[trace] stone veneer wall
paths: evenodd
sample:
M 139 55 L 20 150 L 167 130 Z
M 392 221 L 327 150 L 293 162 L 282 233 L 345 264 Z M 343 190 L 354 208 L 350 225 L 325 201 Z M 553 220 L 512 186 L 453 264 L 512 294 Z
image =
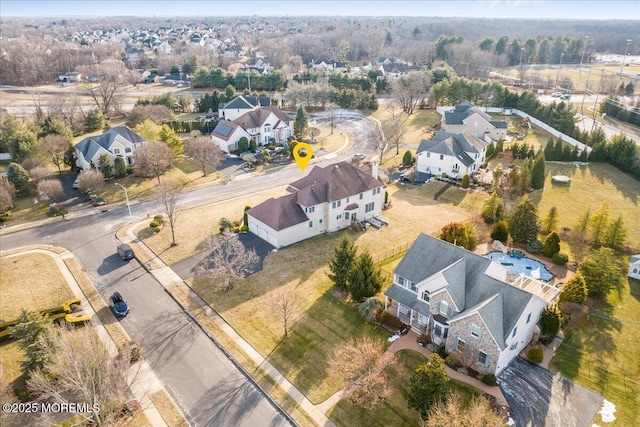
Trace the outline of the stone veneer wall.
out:
M 471 349 L 473 352 L 472 358 L 473 362 L 469 364 L 469 367 L 483 374 L 495 374 L 496 369 L 500 354 L 500 350 L 478 314 L 473 315 L 454 322 L 449 327 L 449 333 L 446 345 L 446 351 L 458 359 L 471 357 L 467 354 L 463 355 L 455 347 L 456 338 L 460 338 L 466 343 L 465 352 Z M 489 356 L 489 363 L 486 367 L 477 362 L 477 350 L 481 350 Z M 479 339 L 470 335 L 468 327 L 473 324 L 482 330 L 482 334 Z

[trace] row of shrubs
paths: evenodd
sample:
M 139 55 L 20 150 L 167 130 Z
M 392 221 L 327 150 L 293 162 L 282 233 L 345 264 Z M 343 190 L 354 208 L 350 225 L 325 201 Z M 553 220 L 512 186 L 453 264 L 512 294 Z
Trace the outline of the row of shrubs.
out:
M 80 299 L 72 299 L 67 301 L 60 306 L 40 311 L 40 314 L 48 317 L 51 321 L 55 321 L 64 318 L 72 312 L 72 305 L 80 305 Z M 20 319 L 17 318 L 9 321 L 0 322 L 0 343 L 10 340 L 12 337 L 12 330 L 15 325 L 19 323 Z
M 163 216 L 161 215 L 154 215 L 153 220 L 149 225 L 153 232 L 158 233 L 160 230 L 163 224 Z

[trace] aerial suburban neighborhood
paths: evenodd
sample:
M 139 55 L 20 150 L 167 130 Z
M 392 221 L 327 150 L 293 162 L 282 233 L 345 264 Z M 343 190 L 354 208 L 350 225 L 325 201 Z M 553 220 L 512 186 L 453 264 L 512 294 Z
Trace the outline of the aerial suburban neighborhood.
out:
M 488 2 L 330 2 L 142 2 L 4 0 L 0 14 L 0 426 L 423 426 L 640 426 L 640 15 L 636 4 L 622 1 Z

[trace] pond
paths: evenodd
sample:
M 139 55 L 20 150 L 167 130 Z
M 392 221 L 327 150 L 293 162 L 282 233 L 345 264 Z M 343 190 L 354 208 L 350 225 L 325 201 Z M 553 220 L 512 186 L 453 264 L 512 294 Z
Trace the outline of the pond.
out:
M 483 256 L 507 268 L 509 275 L 519 275 L 524 274 L 525 276 L 546 281 L 552 280 L 553 276 L 541 262 L 525 257 L 520 258 L 496 251 Z

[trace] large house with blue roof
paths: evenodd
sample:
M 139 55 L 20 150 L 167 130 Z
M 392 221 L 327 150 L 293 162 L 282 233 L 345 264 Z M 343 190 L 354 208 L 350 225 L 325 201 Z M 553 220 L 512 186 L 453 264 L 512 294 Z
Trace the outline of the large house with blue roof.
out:
M 90 169 L 92 164 L 97 167 L 98 165 L 100 156 L 107 155 L 112 162 L 118 157 L 122 157 L 127 165 L 132 165 L 134 161 L 134 152 L 146 142 L 144 138 L 126 126 L 119 126 L 110 129 L 101 135 L 87 137 L 75 145 L 76 167 L 82 170 L 86 170 Z
M 549 302 L 535 294 L 508 283 L 506 269 L 491 260 L 444 241 L 421 233 L 393 272 L 393 284 L 385 292 L 385 309 L 398 317 L 416 332 L 430 336 L 433 343 L 445 346 L 446 351 L 471 368 L 481 373 L 498 375 L 531 340 L 535 332 L 539 332 L 536 325 L 542 312 Z
M 441 131 L 436 133 L 431 140 L 421 140 L 416 153 L 416 168 L 419 173 L 426 173 L 432 175 L 438 175 L 446 174 L 452 177 L 461 177 L 465 174 L 471 174 L 475 171 L 484 163 L 486 156 L 486 149 L 488 143 L 477 137 L 464 132 L 455 134 Z
M 457 105 L 451 110 L 444 112 L 441 121 L 441 130 L 451 133 L 466 133 L 477 137 L 483 139 L 487 137 L 495 141 L 506 138 L 507 134 L 507 122 L 494 120 L 479 108 L 469 102 L 465 101 Z

